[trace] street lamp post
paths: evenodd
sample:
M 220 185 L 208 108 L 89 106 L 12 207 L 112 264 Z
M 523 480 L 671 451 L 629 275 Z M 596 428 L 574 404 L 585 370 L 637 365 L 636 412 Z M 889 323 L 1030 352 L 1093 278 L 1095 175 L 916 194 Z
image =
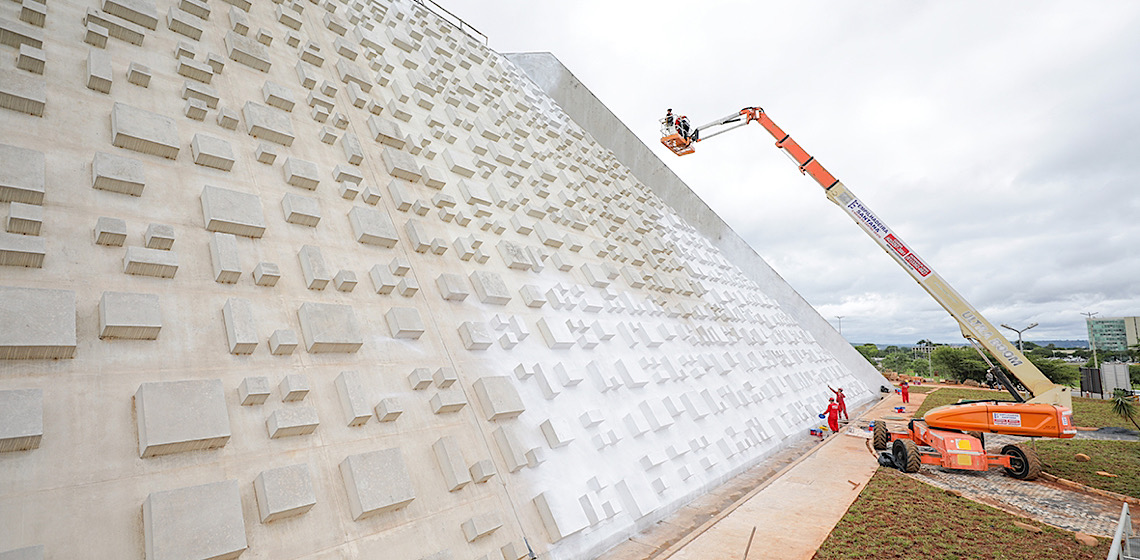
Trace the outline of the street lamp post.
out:
M 838 331 L 841 336 L 842 334 L 842 319 L 846 316 L 835 316 L 838 320 Z
M 1018 333 L 1018 344 L 1020 352 L 1024 353 L 1022 339 L 1022 333 L 1038 325 L 1038 323 L 1034 322 L 1022 329 L 1016 329 L 1006 324 L 1001 324 L 1002 327 L 1016 332 Z

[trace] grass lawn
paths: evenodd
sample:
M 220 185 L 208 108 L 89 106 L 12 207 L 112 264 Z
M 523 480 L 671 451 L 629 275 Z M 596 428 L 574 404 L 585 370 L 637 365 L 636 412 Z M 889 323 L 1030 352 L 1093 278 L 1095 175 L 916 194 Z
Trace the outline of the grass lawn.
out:
M 1040 440 L 1033 443 L 1043 463 L 1043 470 L 1052 475 L 1100 489 L 1140 498 L 1140 442 L 1081 440 L 1071 439 L 1067 440 Z M 1074 457 L 1077 453 L 1082 453 L 1091 457 L 1089 462 L 1077 462 Z M 1096 474 L 1098 470 L 1118 475 L 1118 477 L 1108 477 Z
M 929 385 L 920 385 L 918 386 L 912 385 L 908 388 L 910 393 L 928 393 L 932 392 L 941 388 L 941 387 Z
M 892 469 L 880 468 L 818 550 L 814 559 L 832 559 L 1027 559 L 1043 560 L 1104 559 L 1111 543 L 1101 538 L 1097 548 L 1080 545 L 1071 533 L 1007 514 L 994 508 L 976 503 L 912 479 Z M 1014 521 L 1039 527 L 1043 532 L 1037 533 L 1015 526 Z

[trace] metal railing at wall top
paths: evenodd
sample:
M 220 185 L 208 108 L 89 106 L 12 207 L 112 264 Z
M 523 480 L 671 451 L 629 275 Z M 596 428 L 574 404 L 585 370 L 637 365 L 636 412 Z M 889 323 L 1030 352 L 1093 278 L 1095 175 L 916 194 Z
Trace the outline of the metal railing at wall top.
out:
M 455 26 L 469 36 L 480 41 L 485 45 L 489 44 L 487 36 L 433 0 L 414 0 L 414 2 Z

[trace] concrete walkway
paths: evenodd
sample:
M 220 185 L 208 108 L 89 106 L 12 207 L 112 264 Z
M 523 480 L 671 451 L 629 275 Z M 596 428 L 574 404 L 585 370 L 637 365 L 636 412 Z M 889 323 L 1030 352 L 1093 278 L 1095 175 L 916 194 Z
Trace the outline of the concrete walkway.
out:
M 602 555 L 607 560 L 635 558 L 702 560 L 713 558 L 743 558 L 751 535 L 752 543 L 747 559 L 810 559 L 861 491 L 878 466 L 876 456 L 869 452 L 868 438 L 844 435 L 842 431 L 797 457 L 781 470 L 773 474 L 698 526 L 686 526 L 682 535 L 675 529 L 687 525 L 667 518 L 657 527 Z M 893 407 L 902 406 L 900 395 L 891 394 L 851 420 L 867 420 L 884 417 L 909 418 L 909 414 L 896 414 Z M 911 413 L 919 407 L 925 394 L 912 393 L 907 412 Z

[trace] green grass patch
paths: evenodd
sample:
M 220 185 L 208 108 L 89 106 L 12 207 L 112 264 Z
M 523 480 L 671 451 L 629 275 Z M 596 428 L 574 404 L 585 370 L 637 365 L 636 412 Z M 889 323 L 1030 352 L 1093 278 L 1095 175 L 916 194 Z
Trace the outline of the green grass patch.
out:
M 951 494 L 908 477 L 893 469 L 879 468 L 855 501 L 818 550 L 814 559 L 892 559 L 919 558 L 932 560 L 971 559 L 1032 559 L 1041 560 L 1104 559 L 1111 544 L 1102 538 L 1096 548 L 1078 544 L 1071 533 L 1013 516 L 996 509 Z M 1039 527 L 1043 532 L 1035 533 L 1014 525 L 1014 520 Z
M 1037 441 L 1030 445 L 1035 447 L 1042 462 L 1044 471 L 1055 476 L 1100 489 L 1140 498 L 1140 442 L 1084 440 L 1070 439 L 1062 440 L 1050 439 Z M 1089 462 L 1078 462 L 1075 457 L 1079 452 L 1091 457 Z M 1097 474 L 1098 470 L 1118 475 L 1117 477 L 1109 477 Z
M 908 388 L 910 393 L 929 393 L 937 390 L 941 388 L 941 387 L 930 385 L 920 385 L 918 386 L 912 385 Z

